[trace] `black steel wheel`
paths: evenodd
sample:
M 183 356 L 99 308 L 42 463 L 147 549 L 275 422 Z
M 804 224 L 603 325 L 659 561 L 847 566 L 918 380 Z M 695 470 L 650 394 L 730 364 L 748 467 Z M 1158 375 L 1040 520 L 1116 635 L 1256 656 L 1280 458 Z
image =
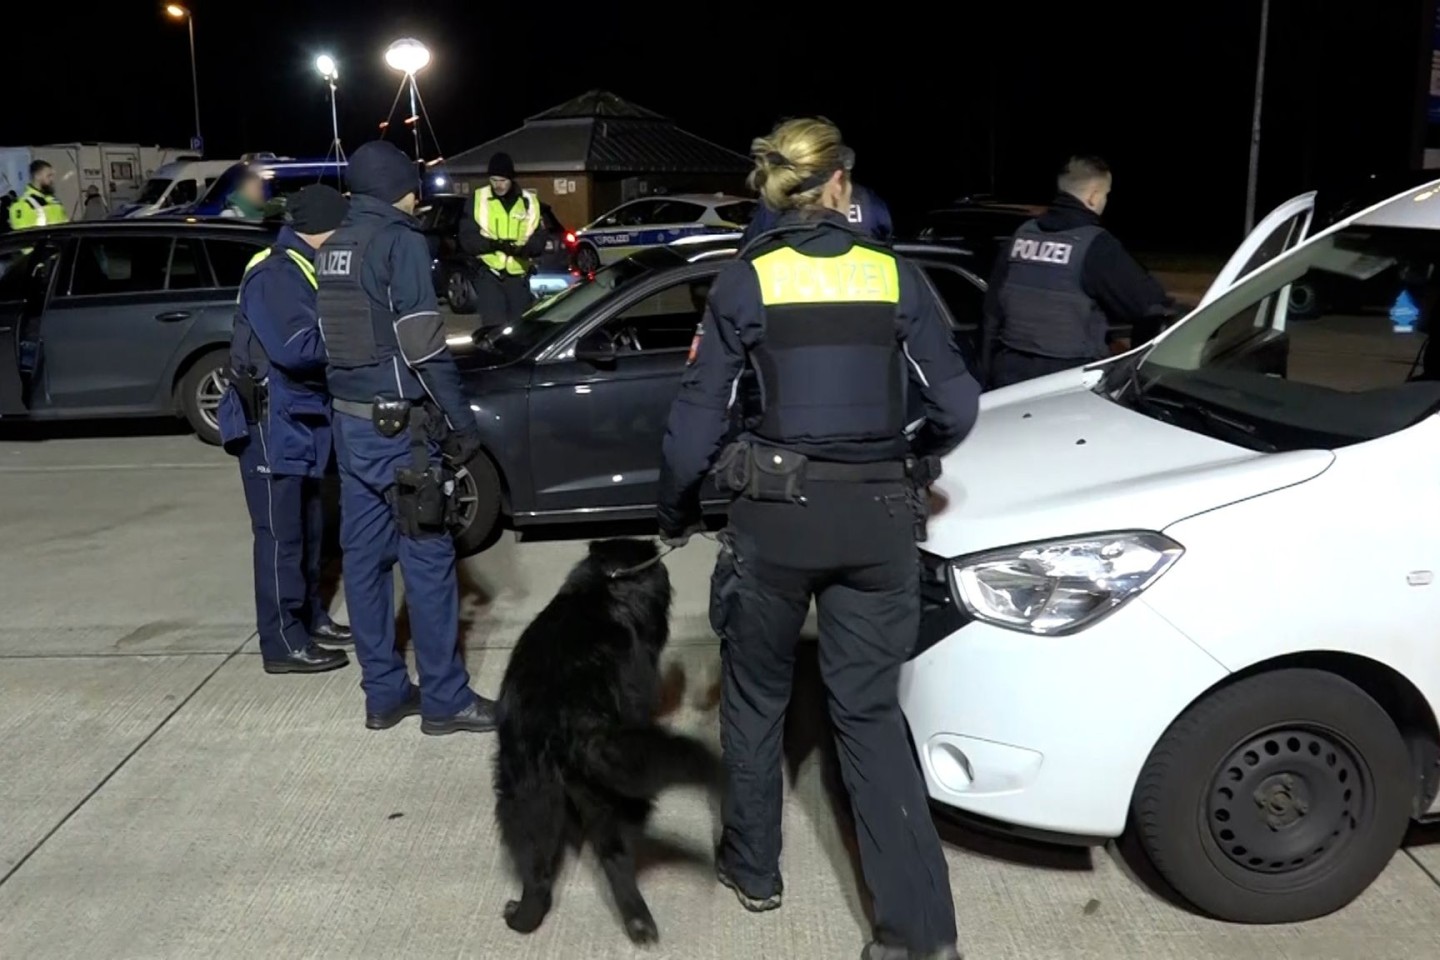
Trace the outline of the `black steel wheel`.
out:
M 1416 783 L 1405 742 L 1387 712 L 1359 687 L 1336 675 L 1317 670 L 1289 669 L 1249 677 L 1204 697 L 1172 724 L 1152 751 L 1135 792 L 1133 824 L 1150 859 L 1178 893 L 1201 910 L 1222 919 L 1251 923 L 1295 922 L 1327 914 L 1351 902 L 1379 875 L 1396 851 L 1408 823 Z

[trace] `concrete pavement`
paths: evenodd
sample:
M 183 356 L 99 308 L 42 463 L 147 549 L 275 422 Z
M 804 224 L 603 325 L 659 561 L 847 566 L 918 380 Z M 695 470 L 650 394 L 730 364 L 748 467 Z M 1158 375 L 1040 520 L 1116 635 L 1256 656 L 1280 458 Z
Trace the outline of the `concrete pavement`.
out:
M 703 794 L 680 790 L 662 797 L 641 882 L 662 930 L 660 946 L 640 952 L 625 940 L 602 877 L 588 852 L 566 865 L 554 913 L 536 935 L 520 938 L 504 927 L 499 911 L 516 886 L 495 838 L 490 781 L 491 737 L 424 738 L 413 721 L 381 734 L 363 730 L 357 668 L 315 677 L 266 677 L 253 644 L 248 528 L 233 462 L 187 436 L 108 436 L 0 442 L 0 710 L 0 958 L 450 958 L 845 958 L 857 956 L 867 929 L 845 830 L 824 784 L 823 708 L 813 669 L 801 669 L 789 742 L 794 774 L 786 806 L 786 906 L 776 913 L 751 917 L 713 883 L 708 862 L 716 811 Z M 1077 851 L 998 842 L 946 827 L 947 853 L 967 956 L 980 959 L 1265 957 L 1280 960 L 1431 957 L 1440 938 L 1440 849 L 1421 835 L 1356 904 L 1329 918 L 1296 927 L 1246 928 L 1202 920 L 1150 891 L 1116 850 Z M 508 539 L 464 568 L 467 658 L 481 691 L 493 692 L 519 631 L 549 598 L 581 547 L 575 544 L 516 544 Z M 712 544 L 699 540 L 667 561 L 677 588 L 675 642 L 668 659 L 687 679 L 672 720 L 713 739 L 717 720 L 708 696 L 718 656 L 703 615 Z

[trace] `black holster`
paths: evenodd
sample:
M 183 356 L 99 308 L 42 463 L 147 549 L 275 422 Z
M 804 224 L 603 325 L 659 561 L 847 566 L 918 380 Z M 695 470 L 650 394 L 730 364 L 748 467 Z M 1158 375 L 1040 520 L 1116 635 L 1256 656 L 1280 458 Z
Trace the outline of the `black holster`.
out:
M 408 429 L 412 464 L 395 470 L 395 485 L 387 492 L 401 534 L 412 539 L 427 538 L 448 535 L 449 524 L 454 514 L 454 474 L 442 464 L 431 463 L 428 445 L 433 438 L 432 432 L 437 429 L 444 430 L 445 419 L 430 411 L 425 405 L 403 400 L 377 398 L 372 409 L 372 421 L 382 436 L 393 437 Z
M 925 457 L 908 457 L 905 462 L 906 475 L 908 480 L 907 495 L 914 518 L 915 539 L 917 543 L 924 543 L 928 538 L 927 524 L 930 514 L 929 487 L 942 476 L 942 465 L 939 457 L 927 456 Z
M 268 392 L 264 384 L 255 377 L 253 370 L 239 371 L 227 370 L 227 381 L 234 388 L 239 399 L 247 422 L 258 423 L 268 414 Z

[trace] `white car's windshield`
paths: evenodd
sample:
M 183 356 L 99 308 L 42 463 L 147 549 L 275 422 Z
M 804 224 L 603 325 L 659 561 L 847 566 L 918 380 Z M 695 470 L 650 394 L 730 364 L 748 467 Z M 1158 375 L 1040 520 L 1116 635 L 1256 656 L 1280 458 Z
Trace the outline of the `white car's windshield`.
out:
M 1243 446 L 1266 451 L 1337 447 L 1380 437 L 1409 426 L 1440 408 L 1440 340 L 1432 349 L 1429 334 L 1440 330 L 1440 231 L 1356 228 L 1316 239 L 1239 284 L 1179 326 L 1136 360 L 1114 368 L 1097 389 L 1144 414 Z
M 143 205 L 151 205 L 159 202 L 173 181 L 168 178 L 152 178 L 146 183 L 137 199 L 137 203 Z

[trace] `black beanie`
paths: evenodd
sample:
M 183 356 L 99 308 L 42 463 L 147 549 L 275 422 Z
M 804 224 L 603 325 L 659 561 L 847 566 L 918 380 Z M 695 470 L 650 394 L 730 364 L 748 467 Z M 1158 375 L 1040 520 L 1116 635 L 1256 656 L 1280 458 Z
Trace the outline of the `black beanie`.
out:
M 395 145 L 386 141 L 371 141 L 360 146 L 349 158 L 346 176 L 353 195 L 369 196 L 391 205 L 410 193 L 419 193 L 416 165 Z
M 512 158 L 506 153 L 500 152 L 495 154 L 489 159 L 487 173 L 487 177 L 498 177 L 514 180 L 516 172 Z
M 300 234 L 317 235 L 332 231 L 339 227 L 348 212 L 349 202 L 345 197 L 332 187 L 322 184 L 313 184 L 302 189 L 289 199 L 287 206 L 288 219 L 292 228 Z

